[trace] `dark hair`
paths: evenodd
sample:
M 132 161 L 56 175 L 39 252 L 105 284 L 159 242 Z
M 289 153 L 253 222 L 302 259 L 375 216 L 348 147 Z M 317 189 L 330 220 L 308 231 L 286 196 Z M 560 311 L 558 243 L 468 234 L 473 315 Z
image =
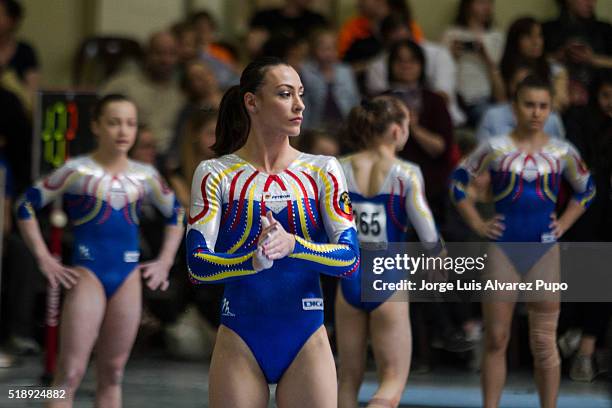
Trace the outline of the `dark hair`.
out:
M 598 99 L 601 88 L 606 85 L 612 85 L 612 69 L 600 69 L 596 71 L 591 85 L 589 94 L 590 98 L 590 102 L 593 107 L 597 107 L 599 110 L 599 103 Z
M 540 25 L 538 21 L 531 17 L 522 17 L 513 22 L 508 31 L 504 53 L 500 63 L 500 68 L 502 76 L 505 82 L 508 83 L 514 73 L 517 69 L 517 65 L 528 65 L 534 73 L 541 78 L 546 80 L 550 80 L 550 65 L 544 53 L 539 57 L 535 59 L 528 58 L 522 55 L 520 49 L 520 42 L 522 37 L 529 35 L 535 26 Z
M 135 104 L 131 99 L 124 95 L 120 94 L 108 94 L 99 98 L 95 103 L 92 108 L 92 118 L 91 116 L 92 121 L 98 121 L 104 113 L 105 107 L 111 103 L 118 102 L 129 102 L 135 105 Z
M 417 59 L 421 66 L 421 73 L 419 79 L 419 84 L 424 86 L 426 82 L 425 74 L 426 64 L 426 60 L 424 52 L 422 48 L 418 44 L 411 40 L 402 40 L 395 43 L 391 46 L 388 61 L 388 79 L 390 83 L 395 82 L 393 71 L 393 65 L 399 56 L 399 53 L 402 48 L 408 48 Z
M 511 88 L 512 83 L 514 78 L 519 71 L 524 70 L 528 71 L 526 77 L 530 75 L 535 75 L 539 77 L 533 70 L 533 67 L 529 64 L 523 61 L 520 61 L 512 65 L 510 69 L 507 73 L 503 75 L 504 85 L 507 96 L 510 99 L 514 99 L 515 93 Z M 544 80 L 549 81 L 549 79 L 547 78 Z
M 196 110 L 190 114 L 185 125 L 182 136 L 182 140 L 180 146 L 180 161 L 183 175 L 186 180 L 190 180 L 193 176 L 195 170 L 201 159 L 202 160 L 198 137 L 201 131 L 211 122 L 217 120 L 219 111 L 213 108 L 204 108 Z
M 195 24 L 198 20 L 205 19 L 209 22 L 213 29 L 217 29 L 217 25 L 215 20 L 211 14 L 208 11 L 202 10 L 201 11 L 195 12 L 190 15 L 187 21 L 191 24 Z
M 387 4 L 389 7 L 391 15 L 396 15 L 403 19 L 404 23 L 407 24 L 412 21 L 412 11 L 410 5 L 408 4 L 408 0 L 387 0 Z
M 190 114 L 187 120 L 185 127 L 185 132 L 194 132 L 198 131 L 202 129 L 209 123 L 213 120 L 217 119 L 219 112 L 218 110 L 212 107 L 202 107 L 204 108 L 197 109 Z
M 516 101 L 518 100 L 518 96 L 522 90 L 527 89 L 539 89 L 544 90 L 548 92 L 552 98 L 553 94 L 553 90 L 550 82 L 535 75 L 529 75 L 518 84 L 516 88 L 515 93 L 513 96 L 513 100 Z
M 458 7 L 458 11 L 457 15 L 455 19 L 455 24 L 462 27 L 468 27 L 469 10 L 472 4 L 476 0 L 461 0 Z M 485 22 L 485 28 L 489 29 L 493 25 L 492 17 L 489 21 Z
M 20 3 L 14 0 L 0 0 L 0 4 L 4 5 L 7 14 L 14 22 L 18 22 L 22 19 L 23 15 L 23 8 Z
M 276 58 L 286 63 L 292 51 L 293 51 L 304 44 L 308 41 L 307 37 L 284 33 L 279 33 L 270 37 L 263 45 L 260 54 L 261 57 L 269 57 Z
M 354 107 L 349 114 L 346 127 L 344 134 L 346 141 L 356 149 L 361 149 L 365 148 L 374 140 L 385 132 L 392 123 L 401 124 L 407 115 L 407 109 L 403 102 L 394 96 L 384 95 L 369 99 L 364 99 L 361 104 Z
M 410 28 L 406 19 L 402 15 L 394 14 L 390 14 L 381 21 L 380 26 L 380 33 L 384 43 L 388 43 L 391 33 L 400 28 L 405 28 L 412 34 Z
M 194 24 L 189 21 L 184 21 L 173 24 L 170 28 L 170 32 L 175 35 L 175 36 L 178 40 L 183 34 L 194 30 Z
M 240 85 L 235 85 L 229 88 L 225 93 L 221 101 L 216 129 L 216 141 L 212 148 L 219 156 L 233 152 L 237 150 L 245 144 L 250 130 L 251 125 L 250 118 L 244 105 L 244 96 L 247 92 L 256 93 L 262 85 L 267 71 L 272 67 L 287 64 L 280 59 L 272 57 L 262 57 L 249 63 L 242 73 L 240 80 Z

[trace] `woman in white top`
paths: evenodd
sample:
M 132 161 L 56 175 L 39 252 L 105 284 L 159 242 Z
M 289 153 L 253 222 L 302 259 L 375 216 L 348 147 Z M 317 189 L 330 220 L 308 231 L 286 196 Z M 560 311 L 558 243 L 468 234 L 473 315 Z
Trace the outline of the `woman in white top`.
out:
M 457 64 L 457 90 L 465 108 L 469 124 L 475 125 L 486 108 L 491 101 L 502 101 L 505 97 L 505 92 L 498 66 L 504 47 L 504 36 L 502 32 L 492 29 L 493 0 L 461 0 L 455 25 L 445 31 L 442 37 L 442 43 L 448 47 Z

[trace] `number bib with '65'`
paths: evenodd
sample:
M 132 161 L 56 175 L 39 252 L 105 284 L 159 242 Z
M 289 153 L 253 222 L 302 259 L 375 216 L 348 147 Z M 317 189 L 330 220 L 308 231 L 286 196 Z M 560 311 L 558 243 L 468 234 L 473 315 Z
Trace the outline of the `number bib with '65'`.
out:
M 385 206 L 381 203 L 363 202 L 353 202 L 353 211 L 355 216 L 355 220 L 358 233 L 358 237 L 360 242 L 374 243 L 387 241 L 387 219 L 385 210 Z

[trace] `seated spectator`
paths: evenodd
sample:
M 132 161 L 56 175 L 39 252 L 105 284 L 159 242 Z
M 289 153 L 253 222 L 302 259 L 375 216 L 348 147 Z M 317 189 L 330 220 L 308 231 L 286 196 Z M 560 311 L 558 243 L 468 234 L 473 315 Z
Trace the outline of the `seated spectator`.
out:
M 165 155 L 169 149 L 173 134 L 173 129 L 177 115 L 184 102 L 184 98 L 181 92 L 175 75 L 178 61 L 178 46 L 175 38 L 170 32 L 159 32 L 151 35 L 146 52 L 145 65 L 140 69 L 123 72 L 112 78 L 100 88 L 100 93 L 122 93 L 134 101 L 138 107 L 139 119 L 148 125 L 154 135 L 160 155 Z
M 129 156 L 134 160 L 149 164 L 155 166 L 157 157 L 157 151 L 155 139 L 149 128 L 145 125 L 139 125 L 139 127 L 136 141 L 129 152 Z
M 353 106 L 359 102 L 360 96 L 350 67 L 339 62 L 336 49 L 336 35 L 334 31 L 327 29 L 321 29 L 312 34 L 310 41 L 311 59 L 302 65 L 300 76 L 306 90 L 304 97 L 305 105 L 309 108 L 304 111 L 304 118 L 303 129 L 315 128 L 324 129 L 331 133 L 335 134 Z
M 38 89 L 40 78 L 38 58 L 34 49 L 27 43 L 22 41 L 18 41 L 15 36 L 20 23 L 23 17 L 23 9 L 19 2 L 12 0 L 0 0 L 0 42 L 0 66 L 5 67 L 0 80 L 4 87 L 12 92 L 19 97 L 22 104 L 28 112 L 32 111 L 35 93 Z
M 194 26 L 189 22 L 181 22 L 172 26 L 171 31 L 176 37 L 178 44 L 179 63 L 182 65 L 194 59 L 198 56 L 198 37 Z
M 166 170 L 177 168 L 180 154 L 180 147 L 182 143 L 182 137 L 185 133 L 185 125 L 189 118 L 195 112 L 204 108 L 217 109 L 223 95 L 218 85 L 216 78 L 208 65 L 200 60 L 191 60 L 185 67 L 185 71 L 183 75 L 181 86 L 187 98 L 187 102 L 178 114 L 175 125 L 173 139 L 164 166 Z
M 258 56 L 262 56 L 275 57 L 281 59 L 291 66 L 297 71 L 300 72 L 303 64 L 306 60 L 308 56 L 308 43 L 305 37 L 295 37 L 284 34 L 279 34 L 267 40 L 264 44 Z
M 598 68 L 612 68 L 612 25 L 597 19 L 594 13 L 597 0 L 557 0 L 560 10 L 560 14 L 558 18 L 543 24 L 543 31 L 545 42 L 545 50 L 568 68 L 570 81 L 570 104 L 579 106 L 586 105 L 589 99 L 588 90 L 591 85 L 594 71 Z
M 205 11 L 201 11 L 191 15 L 190 21 L 196 31 L 198 52 L 201 59 L 210 66 L 214 73 L 221 88 L 226 89 L 233 85 L 238 83 L 239 79 L 237 65 L 238 58 L 234 50 L 229 45 L 220 43 L 217 37 L 217 25 L 211 14 Z
M 175 192 L 178 200 L 185 208 L 189 208 L 190 204 L 190 195 L 191 183 L 195 169 L 201 161 L 213 158 L 215 155 L 211 148 L 216 139 L 215 134 L 216 123 L 218 111 L 212 107 L 194 110 L 189 117 L 184 128 L 184 133 L 181 138 L 180 151 L 180 167 L 174 170 L 168 177 L 169 183 Z
M 455 59 L 457 66 L 457 91 L 462 105 L 467 115 L 469 126 L 475 126 L 490 103 L 496 101 L 503 101 L 505 97 L 505 90 L 498 66 L 503 51 L 504 37 L 501 32 L 492 28 L 493 10 L 493 0 L 461 0 L 454 26 L 445 31 L 442 38 L 442 43 L 446 45 Z
M 404 0 L 399 1 L 393 0 L 359 0 L 357 4 L 358 10 L 358 15 L 345 22 L 340 31 L 338 41 L 338 51 L 340 56 L 345 62 L 356 63 L 364 61 L 374 57 L 382 50 L 382 42 L 379 36 L 379 26 L 383 19 L 394 12 L 404 16 L 411 32 L 411 38 L 415 41 L 421 41 L 423 37 L 422 29 L 412 20 L 410 10 Z
M 505 48 L 500 65 L 501 73 L 505 83 L 509 83 L 511 77 L 518 65 L 529 65 L 535 75 L 551 83 L 554 89 L 553 104 L 554 111 L 563 112 L 569 103 L 568 86 L 568 77 L 567 72 L 563 66 L 548 59 L 544 52 L 544 43 L 541 26 L 533 17 L 523 17 L 514 21 L 508 30 Z M 512 100 L 512 96 L 507 94 L 507 100 Z
M 492 137 L 507 134 L 515 129 L 517 122 L 510 102 L 504 102 L 492 106 L 488 108 L 483 116 L 477 129 L 476 136 L 480 143 Z M 520 82 L 528 76 L 534 74 L 531 65 L 518 65 L 514 67 L 514 72 L 509 72 L 508 93 L 510 97 L 515 93 L 516 87 Z M 561 139 L 565 139 L 565 132 L 561 118 L 556 112 L 551 112 L 547 119 L 544 128 L 545 132 L 554 137 Z
M 465 115 L 457 105 L 456 94 L 456 67 L 451 55 L 446 48 L 436 43 L 423 39 L 420 43 L 428 62 L 426 68 L 426 80 L 429 88 L 442 96 L 447 102 L 455 126 L 461 126 L 465 121 Z M 403 15 L 392 14 L 383 20 L 380 27 L 381 36 L 385 50 L 377 57 L 368 64 L 365 75 L 365 88 L 368 95 L 372 96 L 389 89 L 388 58 L 388 51 L 392 44 L 400 40 L 412 39 L 412 33 Z
M 318 13 L 310 10 L 308 7 L 312 0 L 285 0 L 283 7 L 265 9 L 257 12 L 250 21 L 249 26 L 251 30 L 261 30 L 268 38 L 279 35 L 284 35 L 307 38 L 315 29 L 325 27 L 328 25 L 325 17 Z
M 453 155 L 454 150 L 453 129 L 452 122 L 443 98 L 427 88 L 425 78 L 425 70 L 426 62 L 424 53 L 420 46 L 411 40 L 404 40 L 392 46 L 389 58 L 389 65 L 390 93 L 405 102 L 410 112 L 410 137 L 404 148 L 399 154 L 403 158 L 418 164 L 421 168 L 425 183 L 427 199 L 436 220 L 440 223 L 444 223 L 447 192 L 447 181 L 455 162 Z

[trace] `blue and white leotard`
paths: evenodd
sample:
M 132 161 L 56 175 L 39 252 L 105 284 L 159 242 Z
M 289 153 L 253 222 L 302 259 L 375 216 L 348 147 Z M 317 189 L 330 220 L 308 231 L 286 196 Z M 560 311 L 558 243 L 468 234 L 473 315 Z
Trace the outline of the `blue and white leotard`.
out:
M 187 254 L 190 277 L 194 283 L 226 283 L 221 312 L 221 323 L 236 332 L 248 345 L 269 383 L 277 383 L 307 340 L 323 324 L 323 303 L 319 280 L 319 273 L 348 278 L 354 276 L 360 261 L 359 252 L 351 207 L 344 176 L 336 158 L 301 153 L 284 172 L 276 175 L 264 174 L 236 155 L 232 154 L 202 162 L 198 167 L 193 178 L 191 207 L 187 233 Z M 257 272 L 253 269 L 252 262 L 261 228 L 260 216 L 271 210 L 288 233 L 296 234 L 295 250 L 286 258 L 274 261 L 274 267 Z
M 487 171 L 491 174 L 491 185 L 496 213 L 503 215 L 505 228 L 498 242 L 554 242 L 555 238 L 550 230 L 551 216 L 555 210 L 562 176 L 568 181 L 574 192 L 573 199 L 586 208 L 595 197 L 595 187 L 590 174 L 576 149 L 569 142 L 552 138 L 536 153 L 530 154 L 519 150 L 510 135 L 502 135 L 484 142 L 468 157 L 464 160 L 452 174 L 451 187 L 451 200 L 458 202 L 466 198 L 466 191 L 469 181 L 477 174 Z M 533 264 L 533 260 L 521 267 L 519 272 L 526 272 Z M 520 262 L 519 255 L 514 260 L 516 266 Z
M 168 224 L 183 224 L 184 210 L 178 203 L 173 192 L 167 187 L 156 170 L 151 166 L 130 160 L 126 171 L 116 175 L 109 174 L 88 155 L 69 160 L 61 167 L 29 188 L 17 204 L 17 215 L 19 219 L 29 219 L 35 216 L 35 212 L 62 195 L 64 208 L 72 225 L 74 234 L 73 265 L 82 266 L 92 271 L 103 285 L 107 298 L 112 296 L 136 266 L 139 259 L 139 250 L 138 227 L 140 206 L 143 200 L 150 200 L 167 219 Z
M 425 197 L 423 177 L 420 168 L 416 164 L 398 159 L 391 167 L 378 193 L 372 197 L 366 197 L 360 192 L 356 182 L 350 156 L 341 160 L 341 165 L 346 176 L 349 192 L 355 215 L 359 241 L 362 245 L 399 242 L 408 241 L 408 230 L 411 224 L 421 240 L 430 252 L 439 253 L 442 249 L 442 243 L 431 212 Z M 362 302 L 361 278 L 348 281 L 342 281 L 341 286 L 343 294 L 348 303 L 355 307 L 371 312 L 383 302 Z M 359 272 L 371 274 L 371 271 L 364 271 Z

